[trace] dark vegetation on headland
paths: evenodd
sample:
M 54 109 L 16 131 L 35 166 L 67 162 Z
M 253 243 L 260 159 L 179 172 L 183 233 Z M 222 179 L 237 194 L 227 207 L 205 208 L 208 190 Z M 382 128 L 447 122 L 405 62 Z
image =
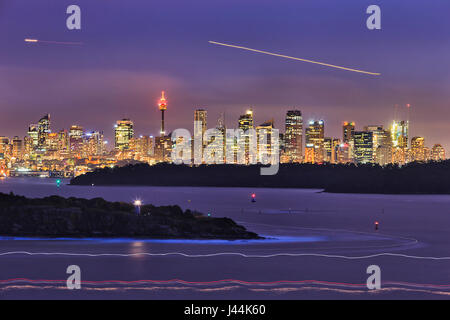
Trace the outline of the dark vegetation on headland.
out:
M 260 239 L 258 235 L 248 231 L 242 226 L 238 225 L 231 219 L 206 217 L 199 213 L 188 210 L 184 211 L 178 206 L 165 206 L 157 207 L 150 205 L 142 205 L 141 210 L 141 215 L 137 215 L 132 204 L 120 202 L 108 202 L 101 198 L 96 198 L 91 200 L 76 198 L 64 198 L 57 196 L 52 196 L 40 199 L 30 199 L 12 194 L 6 194 L 0 193 L 0 236 L 58 237 L 124 237 L 174 239 L 226 239 L 230 240 L 243 239 Z
M 421 163 L 412 163 L 403 166 L 391 165 L 383 167 L 377 165 L 329 164 L 316 165 L 312 164 L 281 164 L 278 173 L 272 176 L 261 176 L 259 165 L 248 166 L 228 165 L 205 165 L 193 167 L 183 165 L 163 164 L 152 166 L 145 164 L 139 164 L 120 167 L 99 169 L 93 172 L 79 176 L 71 180 L 71 185 L 136 185 L 159 186 L 200 186 L 223 187 L 255 187 L 278 188 L 312 188 L 323 189 L 327 192 L 342 193 L 414 194 L 450 194 L 450 160 L 445 161 Z

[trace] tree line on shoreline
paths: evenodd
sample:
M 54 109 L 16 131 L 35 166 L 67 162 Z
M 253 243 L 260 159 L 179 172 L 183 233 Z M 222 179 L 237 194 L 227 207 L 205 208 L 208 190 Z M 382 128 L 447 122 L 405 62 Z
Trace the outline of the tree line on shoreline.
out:
M 98 169 L 92 172 L 73 178 L 70 183 L 74 185 L 125 185 L 160 186 L 196 186 L 219 187 L 293 188 L 309 188 L 322 189 L 326 192 L 343 193 L 415 194 L 450 194 L 450 160 L 421 163 L 415 162 L 400 166 L 395 164 L 384 166 L 369 164 L 362 165 L 348 164 L 281 164 L 278 174 L 271 176 L 260 176 L 261 165 L 208 165 L 192 166 L 163 163 L 151 166 L 143 163 L 119 167 Z

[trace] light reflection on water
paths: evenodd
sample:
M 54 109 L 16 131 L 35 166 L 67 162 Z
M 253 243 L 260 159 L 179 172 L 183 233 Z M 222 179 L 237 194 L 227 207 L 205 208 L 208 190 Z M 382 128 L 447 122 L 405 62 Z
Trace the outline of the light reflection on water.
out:
M 284 237 L 280 236 L 275 237 L 261 235 L 266 239 L 236 240 L 210 239 L 144 239 L 122 238 L 71 238 L 67 237 L 59 238 L 33 237 L 11 237 L 1 236 L 0 241 L 9 241 L 13 240 L 18 241 L 79 241 L 97 243 L 132 243 L 136 246 L 142 246 L 143 243 L 153 243 L 176 244 L 203 244 L 208 245 L 215 244 L 222 245 L 253 244 L 276 243 L 314 242 L 326 241 L 328 237 L 321 236 Z

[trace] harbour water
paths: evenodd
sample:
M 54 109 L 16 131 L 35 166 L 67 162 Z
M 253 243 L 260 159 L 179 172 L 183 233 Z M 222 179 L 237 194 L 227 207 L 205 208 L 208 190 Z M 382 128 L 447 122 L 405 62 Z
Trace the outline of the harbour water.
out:
M 266 240 L 238 241 L 210 240 L 57 239 L 0 238 L 0 299 L 25 298 L 70 298 L 206 299 L 232 299 L 373 298 L 447 298 L 450 293 L 450 280 L 448 274 L 450 265 L 450 195 L 392 195 L 328 194 L 318 190 L 278 189 L 156 187 L 132 187 L 68 186 L 66 180 L 58 187 L 54 179 L 26 178 L 9 178 L 0 180 L 0 192 L 36 197 L 55 195 L 89 198 L 102 197 L 110 201 L 132 201 L 136 199 L 156 205 L 178 205 L 218 217 L 228 217 L 263 236 Z M 367 267 L 371 265 L 377 265 L 381 268 L 382 289 L 370 292 L 366 287 Z M 81 269 L 83 287 L 79 290 L 66 289 L 67 269 L 68 265 L 78 265 Z M 379 231 L 374 230 L 375 220 L 379 222 Z M 256 196 L 256 202 L 250 202 L 253 192 Z

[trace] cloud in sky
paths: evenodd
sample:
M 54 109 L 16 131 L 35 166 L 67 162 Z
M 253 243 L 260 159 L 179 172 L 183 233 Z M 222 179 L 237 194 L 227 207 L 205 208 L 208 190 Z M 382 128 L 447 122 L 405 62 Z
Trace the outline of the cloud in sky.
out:
M 411 135 L 425 135 L 428 144 L 441 142 L 450 150 L 450 126 L 445 125 L 450 117 L 450 61 L 449 21 L 444 15 L 450 8 L 450 2 L 437 0 L 425 5 L 420 1 L 380 0 L 383 22 L 381 32 L 370 32 L 365 27 L 365 9 L 370 1 L 344 1 L 318 0 L 296 1 L 174 0 L 136 1 L 131 5 L 124 1 L 77 1 L 82 9 L 82 30 L 78 32 L 68 31 L 65 27 L 65 9 L 70 2 L 6 0 L 0 8 L 0 37 L 3 41 L 0 53 L 0 102 L 4 117 L 0 121 L 0 135 L 24 135 L 28 124 L 37 120 L 44 113 L 51 113 L 55 130 L 77 123 L 90 130 L 103 130 L 107 136 L 112 137 L 112 125 L 118 118 L 129 117 L 135 121 L 137 133 L 154 134 L 159 130 L 159 113 L 155 105 L 161 90 L 167 90 L 169 101 L 167 124 L 169 128 L 192 127 L 193 111 L 196 107 L 207 107 L 210 127 L 214 125 L 220 112 L 226 112 L 227 124 L 235 127 L 239 115 L 248 107 L 254 107 L 257 124 L 274 117 L 278 128 L 282 128 L 285 111 L 296 106 L 301 109 L 305 119 L 322 118 L 326 121 L 326 135 L 341 137 L 340 121 L 353 119 L 361 129 L 365 124 L 387 124 L 392 118 L 394 105 L 412 104 Z M 277 58 L 212 46 L 208 40 L 228 42 L 299 57 L 381 72 L 382 76 L 378 79 Z M 86 44 L 79 48 L 44 45 L 34 46 L 23 43 L 25 37 L 64 41 L 81 41 Z

